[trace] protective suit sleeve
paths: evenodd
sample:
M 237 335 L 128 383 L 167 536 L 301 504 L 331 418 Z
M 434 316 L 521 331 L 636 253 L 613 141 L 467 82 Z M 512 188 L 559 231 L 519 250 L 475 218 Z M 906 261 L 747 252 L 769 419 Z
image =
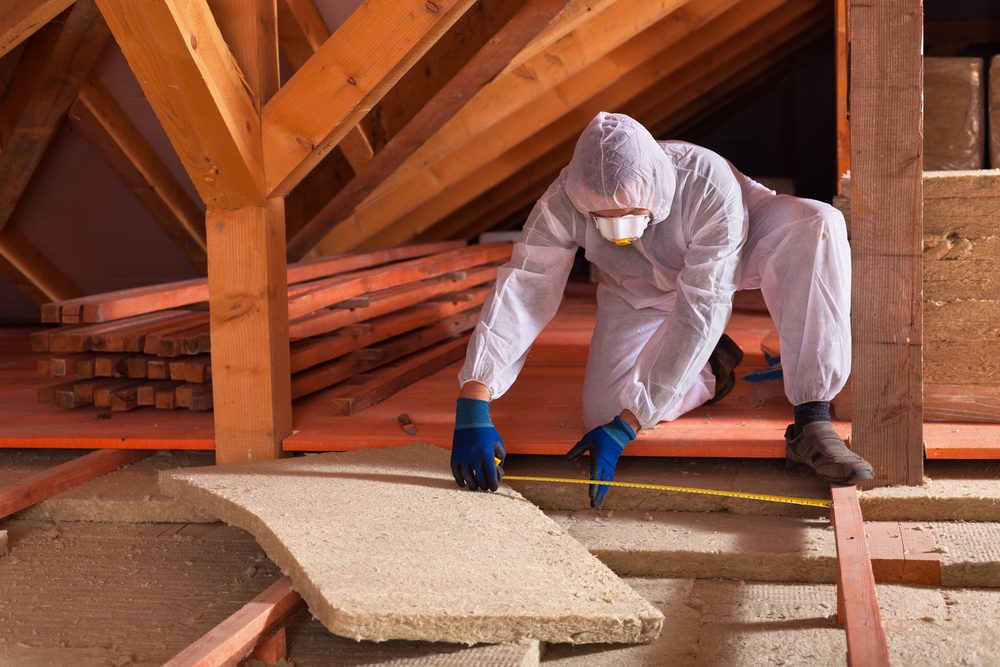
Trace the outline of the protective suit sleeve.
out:
M 713 185 L 708 185 L 696 211 L 685 217 L 691 221 L 691 230 L 684 230 L 688 243 L 683 266 L 677 277 L 677 296 L 675 308 L 645 344 L 620 397 L 622 407 L 634 413 L 643 428 L 651 428 L 664 418 L 674 418 L 685 395 L 706 364 L 730 317 L 742 245 L 746 238 L 745 211 L 739 187 L 734 183 L 725 194 Z
M 474 379 L 488 387 L 494 399 L 503 395 L 513 383 L 522 368 L 531 344 L 556 313 L 573 263 L 577 246 L 575 235 L 577 219 L 583 217 L 570 204 L 563 191 L 560 179 L 555 182 L 535 205 L 527 220 L 520 240 L 514 245 L 511 260 L 499 269 L 496 283 L 481 312 L 480 319 L 472 335 L 464 364 L 459 375 L 460 384 Z

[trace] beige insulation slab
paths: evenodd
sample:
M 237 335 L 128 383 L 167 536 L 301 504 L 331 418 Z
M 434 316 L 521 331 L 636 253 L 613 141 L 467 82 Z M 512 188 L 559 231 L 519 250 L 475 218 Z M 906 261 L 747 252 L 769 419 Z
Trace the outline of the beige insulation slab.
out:
M 979 169 L 983 167 L 985 146 L 985 110 L 983 73 L 984 63 L 982 58 L 952 57 L 924 57 L 924 165 L 926 170 L 946 170 Z
M 897 520 L 914 521 L 977 521 L 1000 522 L 1000 461 L 928 461 L 925 470 L 927 477 L 923 485 L 890 487 L 861 491 L 860 500 L 864 517 L 873 521 Z
M 576 643 L 649 641 L 659 634 L 663 616 L 534 506 L 509 488 L 494 494 L 472 493 L 455 487 L 447 451 L 429 445 L 417 446 L 316 455 L 269 462 L 161 472 L 161 489 L 253 534 L 272 559 L 289 575 L 315 617 L 337 635 L 375 640 L 398 639 L 471 643 L 508 641 L 525 638 Z
M 7 553 L 7 549 L 8 539 L 6 530 L 0 530 L 0 556 L 1 556 Z
M 180 532 L 161 526 L 11 521 L 12 553 L 0 561 L 0 665 L 36 666 L 71 665 L 80 667 L 116 665 L 161 665 L 275 581 L 279 572 L 248 533 L 220 524 L 189 527 Z M 539 643 L 468 646 L 414 642 L 361 643 L 332 636 L 316 622 L 306 621 L 290 629 L 290 661 L 297 665 L 368 666 L 481 665 L 488 667 L 520 667 L 538 664 Z
M 68 521 L 88 521 L 134 523 L 160 522 L 185 523 L 212 522 L 216 519 L 194 507 L 179 502 L 158 491 L 157 476 L 159 471 L 173 468 L 212 465 L 215 456 L 210 452 L 161 451 L 149 457 L 70 489 L 19 513 L 18 518 L 33 520 Z M 55 450 L 36 452 L 29 450 L 0 450 L 0 468 L 4 477 L 30 473 L 49 468 L 81 453 Z
M 551 512 L 550 516 L 614 571 L 623 576 L 686 577 L 825 583 L 836 581 L 836 549 L 834 533 L 828 521 L 802 519 L 790 517 L 742 516 L 720 513 L 688 513 L 596 512 L 588 510 L 573 513 Z M 941 555 L 942 583 L 947 586 L 1000 587 L 1000 522 L 927 522 L 916 525 L 922 530 L 929 531 Z
M 990 133 L 989 142 L 990 166 L 994 168 L 1000 167 L 1000 56 L 995 55 L 990 59 L 988 88 L 989 92 L 988 112 Z

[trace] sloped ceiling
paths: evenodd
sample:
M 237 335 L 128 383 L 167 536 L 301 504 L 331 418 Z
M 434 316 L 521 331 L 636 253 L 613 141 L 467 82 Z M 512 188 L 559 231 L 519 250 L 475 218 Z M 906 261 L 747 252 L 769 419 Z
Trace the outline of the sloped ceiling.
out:
M 85 294 L 153 283 L 199 276 L 198 267 L 174 244 L 147 209 L 72 123 L 63 122 L 9 221 Z M 749 54 L 730 48 L 731 60 L 717 59 L 711 51 L 683 66 L 709 82 L 678 109 L 652 105 L 648 91 L 635 99 L 614 90 L 639 63 L 633 63 L 603 84 L 607 99 L 621 99 L 616 109 L 634 114 L 662 135 L 680 127 L 702 108 L 698 100 L 711 98 L 716 106 L 729 103 L 753 80 L 766 80 L 776 63 L 820 36 L 832 15 L 824 0 L 676 0 L 646 0 L 651 5 L 679 8 L 677 18 L 665 10 L 663 18 L 650 17 L 648 27 L 638 26 L 625 42 L 646 40 L 651 29 L 692 43 L 715 36 L 724 45 L 742 38 L 768 41 L 768 47 Z M 499 177 L 482 179 L 473 186 L 462 180 L 418 201 L 403 217 L 387 220 L 389 233 L 357 237 L 352 247 L 369 247 L 429 238 L 466 238 L 505 223 L 535 198 L 569 157 L 573 137 L 594 103 L 586 102 L 556 116 L 565 136 L 537 155 L 518 157 L 525 152 L 517 145 L 502 146 L 496 161 L 514 165 Z M 193 201 L 203 208 L 192 185 L 116 44 L 110 40 L 93 71 Z M 0 323 L 38 321 L 37 305 L 5 277 L 0 276 Z M 328 27 L 335 31 L 361 0 L 316 0 L 316 5 Z M 655 90 L 660 77 L 680 95 L 696 83 L 684 80 L 684 71 L 664 75 L 651 64 L 642 81 L 644 89 Z M 611 16 L 614 5 L 628 0 L 599 0 L 575 3 L 593 11 L 592 21 Z M 24 49 L 18 48 L 0 59 L 0 87 L 8 80 Z M 334 252 L 343 251 L 335 229 L 319 247 Z M 785 21 L 777 37 L 768 38 L 767 22 Z M 552 132 L 548 127 L 528 127 L 528 142 L 538 141 L 531 133 Z M 431 211 L 421 227 L 408 226 L 423 211 Z M 516 76 L 531 77 L 531 68 L 521 70 Z M 671 22 L 690 28 L 678 31 Z M 733 65 L 735 57 L 743 60 L 738 68 Z M 755 11 L 754 7 L 769 7 L 771 11 Z

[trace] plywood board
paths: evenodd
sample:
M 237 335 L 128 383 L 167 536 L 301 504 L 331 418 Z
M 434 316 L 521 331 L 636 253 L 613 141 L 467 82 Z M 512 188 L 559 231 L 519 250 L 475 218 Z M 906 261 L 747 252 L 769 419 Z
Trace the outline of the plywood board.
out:
M 319 455 L 268 462 L 162 472 L 161 489 L 253 533 L 267 553 L 291 579 L 313 615 L 337 635 L 370 640 L 399 639 L 475 643 L 494 643 L 530 638 L 551 642 L 587 643 L 604 642 L 633 643 L 656 639 L 664 617 L 534 506 L 508 488 L 491 495 L 458 490 L 451 475 L 448 452 L 424 444 L 406 448 Z

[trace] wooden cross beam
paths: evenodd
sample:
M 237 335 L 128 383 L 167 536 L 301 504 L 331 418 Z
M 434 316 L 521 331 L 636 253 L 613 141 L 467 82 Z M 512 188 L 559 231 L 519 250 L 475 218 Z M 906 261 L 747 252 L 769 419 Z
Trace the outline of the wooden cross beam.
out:
M 371 160 L 358 171 L 353 179 L 325 205 L 321 211 L 293 237 L 289 244 L 289 255 L 297 258 L 309 251 L 331 226 L 325 222 L 341 219 L 352 210 L 501 71 L 520 50 L 547 25 L 565 4 L 566 0 L 480 0 L 473 10 L 469 11 L 384 98 L 372 114 L 378 121 L 376 125 L 385 141 Z
M 71 5 L 75 0 L 36 0 L 29 2 L 22 0 L 0 0 L 0 57 L 4 56 Z
M 38 248 L 15 227 L 9 226 L 0 232 L 0 270 L 25 293 L 38 303 L 43 304 L 53 300 L 70 299 L 80 296 L 81 292 L 63 272 L 44 256 Z
M 392 2 L 362 4 L 274 96 L 264 109 L 264 151 L 267 167 L 267 195 L 284 196 L 358 123 L 365 114 L 430 48 L 475 1 L 471 0 L 439 0 L 429 3 L 422 0 L 400 0 Z

